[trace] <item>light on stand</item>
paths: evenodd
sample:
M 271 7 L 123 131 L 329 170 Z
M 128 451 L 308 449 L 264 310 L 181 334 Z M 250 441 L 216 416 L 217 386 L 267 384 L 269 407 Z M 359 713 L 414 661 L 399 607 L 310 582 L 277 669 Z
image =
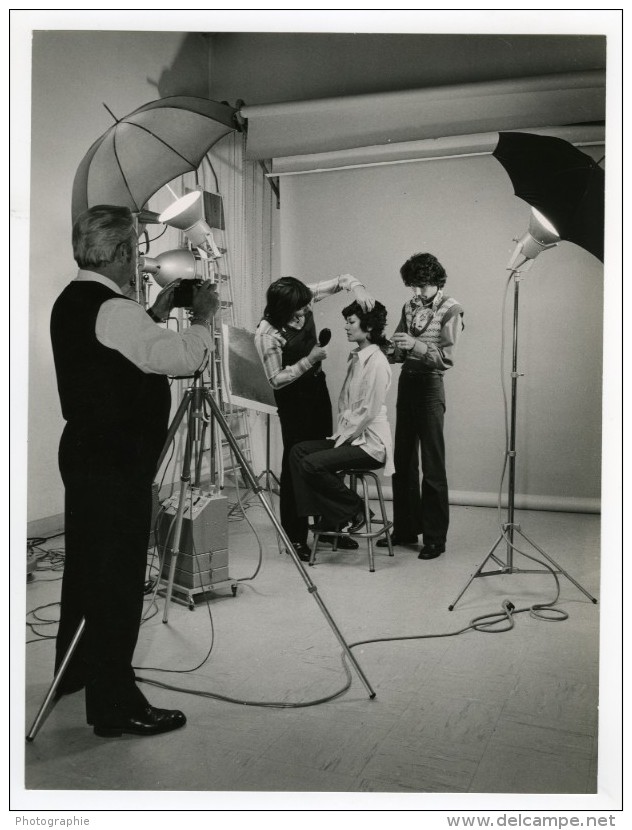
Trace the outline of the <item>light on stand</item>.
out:
M 159 221 L 169 226 L 182 230 L 192 245 L 212 259 L 217 259 L 222 255 L 214 240 L 212 231 L 206 221 L 204 213 L 203 191 L 196 190 L 186 194 L 177 200 L 160 214 Z
M 517 357 L 518 350 L 519 299 L 521 276 L 520 269 L 525 270 L 542 251 L 557 245 L 561 238 L 554 225 L 538 210 L 533 208 L 527 232 L 519 240 L 507 268 L 512 272 L 508 280 L 514 282 L 513 329 L 513 339 L 511 381 L 511 412 L 506 414 L 506 444 L 505 463 L 508 469 L 507 518 L 502 524 L 500 535 L 486 557 L 449 608 L 451 612 L 475 578 L 518 573 L 551 573 L 564 575 L 595 604 L 596 599 L 542 549 L 529 538 L 515 521 L 517 406 L 517 393 L 518 379 L 524 375 L 518 371 Z M 535 558 L 517 548 L 513 541 L 517 534 L 550 563 L 543 562 L 545 570 L 527 570 L 514 566 L 514 552 L 522 553 L 531 559 Z M 504 563 L 495 552 L 501 543 L 506 543 L 506 559 Z M 534 605 L 532 609 L 548 610 L 549 614 L 564 613 L 550 607 L 550 603 L 542 606 Z M 484 570 L 490 560 L 500 567 L 496 570 Z M 499 510 L 503 496 L 499 493 Z M 555 615 L 544 619 L 559 619 Z M 504 469 L 501 484 L 505 473 Z
M 159 254 L 155 258 L 144 256 L 140 258 L 140 269 L 143 274 L 151 275 L 156 282 L 161 288 L 178 279 L 189 279 L 202 278 L 197 272 L 198 262 L 194 254 L 187 248 L 172 250 Z
M 542 251 L 557 245 L 560 240 L 560 236 L 553 224 L 541 213 L 537 209 L 532 208 L 528 231 L 517 241 L 517 245 L 507 268 L 514 271 L 519 269 L 527 263 L 531 263 Z

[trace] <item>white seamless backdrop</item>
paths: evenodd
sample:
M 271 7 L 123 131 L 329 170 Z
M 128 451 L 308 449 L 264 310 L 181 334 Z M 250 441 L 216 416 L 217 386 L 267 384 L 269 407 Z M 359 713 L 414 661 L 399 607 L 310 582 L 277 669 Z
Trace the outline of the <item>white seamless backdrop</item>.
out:
M 398 273 L 407 256 L 420 251 L 434 252 L 448 272 L 447 290 L 465 306 L 465 327 L 455 366 L 445 375 L 447 399 L 446 432 L 449 482 L 452 501 L 487 503 L 497 493 L 505 446 L 504 416 L 500 377 L 502 302 L 508 275 L 506 268 L 517 238 L 528 228 L 529 206 L 515 196 L 507 173 L 491 155 L 388 165 L 281 177 L 281 272 L 310 282 L 347 271 L 359 277 L 389 311 L 388 332 L 393 331 L 408 293 Z M 598 509 L 600 492 L 603 282 L 603 265 L 577 245 L 565 242 L 538 257 L 521 281 L 520 306 L 519 371 L 525 374 L 518 383 L 517 505 L 554 509 Z M 334 334 L 325 366 L 334 402 L 341 384 L 348 350 L 340 312 L 349 298 L 347 294 L 326 300 L 316 306 L 316 327 L 330 326 Z M 506 307 L 506 365 L 510 364 L 513 297 L 511 286 Z M 388 400 L 391 423 L 395 427 L 395 400 L 399 371 L 396 367 Z M 586 150 L 599 159 L 601 147 Z

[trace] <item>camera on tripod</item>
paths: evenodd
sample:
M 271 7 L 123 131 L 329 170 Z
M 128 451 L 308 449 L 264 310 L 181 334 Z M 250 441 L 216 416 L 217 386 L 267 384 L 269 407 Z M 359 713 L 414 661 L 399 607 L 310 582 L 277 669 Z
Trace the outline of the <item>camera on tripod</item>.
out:
M 173 297 L 173 307 L 180 308 L 191 308 L 193 303 L 194 289 L 202 285 L 204 280 L 195 278 L 197 279 L 183 279 L 174 289 L 172 297 Z

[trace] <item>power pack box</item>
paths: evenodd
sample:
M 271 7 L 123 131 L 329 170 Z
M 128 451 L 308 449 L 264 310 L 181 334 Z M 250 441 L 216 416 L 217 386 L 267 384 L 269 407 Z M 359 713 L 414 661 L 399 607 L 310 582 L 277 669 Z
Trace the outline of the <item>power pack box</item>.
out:
M 172 552 L 176 545 L 180 553 L 194 556 L 228 549 L 228 514 L 226 497 L 219 495 L 209 494 L 193 489 L 186 496 L 179 544 L 175 538 L 180 494 L 175 494 L 163 502 L 161 512 L 157 522 L 156 538 L 160 554 Z
M 174 587 L 183 589 L 199 591 L 230 579 L 228 571 L 228 519 L 227 498 L 191 489 L 187 496 L 182 516 L 182 525 L 179 543 L 175 537 L 180 496 L 176 494 L 163 502 L 156 529 L 157 545 L 163 562 L 162 579 L 169 580 L 172 557 L 177 554 L 174 576 Z
M 211 587 L 216 584 L 230 579 L 227 565 L 219 567 L 214 567 L 198 572 L 190 572 L 176 567 L 174 574 L 174 585 L 180 587 L 188 589 L 198 589 L 206 587 Z M 169 568 L 165 566 L 162 574 L 163 580 L 168 580 L 169 576 Z

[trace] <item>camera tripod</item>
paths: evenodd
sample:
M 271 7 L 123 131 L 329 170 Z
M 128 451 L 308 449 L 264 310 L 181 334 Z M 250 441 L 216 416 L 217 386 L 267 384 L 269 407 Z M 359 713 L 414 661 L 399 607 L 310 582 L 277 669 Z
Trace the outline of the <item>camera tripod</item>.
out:
M 236 458 L 246 482 L 260 501 L 305 584 L 326 619 L 349 661 L 364 685 L 371 699 L 375 698 L 376 694 L 322 599 L 316 586 L 308 574 L 264 494 L 264 490 L 245 457 L 223 414 L 211 388 L 203 383 L 200 371 L 194 376 L 192 385 L 185 392 L 168 432 L 167 439 L 159 460 L 157 470 L 161 466 L 171 442 L 186 415 L 187 421 L 187 433 L 181 479 L 179 502 L 174 533 L 174 546 L 172 552 L 162 623 L 167 623 L 176 565 L 178 559 L 183 519 L 190 483 L 194 442 L 202 442 L 209 420 L 204 417 L 204 405 L 208 406 L 212 416 L 211 420 L 218 425 Z M 44 721 L 68 665 L 85 629 L 85 619 L 82 619 L 40 708 L 26 737 L 29 742 L 33 740 Z M 203 420 L 202 430 L 196 430 L 196 421 Z M 202 453 L 198 453 L 197 459 L 198 471 Z
M 515 490 L 516 444 L 517 384 L 520 374 L 517 370 L 517 358 L 519 315 L 519 286 L 521 278 L 520 271 L 512 269 L 511 274 L 514 284 L 513 327 L 510 433 L 506 456 L 508 460 L 509 476 L 508 475 L 507 521 L 501 525 L 501 533 L 479 567 L 472 575 L 453 603 L 447 609 L 452 611 L 471 583 L 477 578 L 520 573 L 553 573 L 563 575 L 579 589 L 594 605 L 598 601 L 541 548 L 530 539 L 515 522 Z M 549 562 L 552 567 L 544 569 L 524 569 L 514 566 L 514 553 L 519 552 L 514 543 L 515 534 L 519 534 L 528 544 Z M 506 542 L 506 558 L 503 562 L 495 553 L 502 541 Z M 499 569 L 485 571 L 484 568 L 491 559 Z

